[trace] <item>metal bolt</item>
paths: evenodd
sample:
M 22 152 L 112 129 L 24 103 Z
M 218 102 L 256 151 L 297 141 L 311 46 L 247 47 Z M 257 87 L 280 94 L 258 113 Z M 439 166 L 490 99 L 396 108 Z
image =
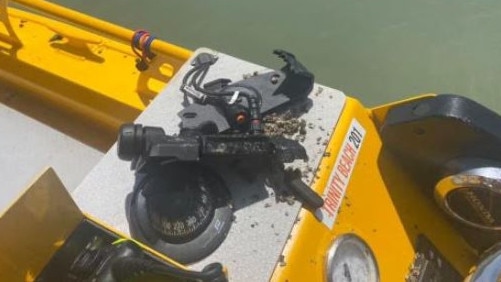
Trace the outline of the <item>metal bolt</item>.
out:
M 277 74 L 273 74 L 275 75 L 272 75 L 271 79 L 271 83 L 274 84 L 278 83 L 279 79 L 280 76 Z

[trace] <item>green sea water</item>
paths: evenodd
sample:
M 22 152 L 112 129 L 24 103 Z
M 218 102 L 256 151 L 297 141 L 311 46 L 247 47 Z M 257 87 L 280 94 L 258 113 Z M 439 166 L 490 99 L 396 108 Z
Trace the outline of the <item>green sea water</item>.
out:
M 152 0 L 142 1 L 120 0 L 56 0 L 60 4 L 133 29 L 145 28 L 164 40 L 192 49 L 208 47 L 269 67 L 280 67 L 282 62 L 272 55 L 272 49 L 279 48 L 293 52 L 316 76 L 317 82 L 339 89 L 371 106 L 426 92 L 460 94 L 475 99 L 501 113 L 501 1 L 489 0 L 418 0 L 332 0 L 328 1 L 270 0 L 239 1 L 221 0 L 186 0 L 182 1 Z

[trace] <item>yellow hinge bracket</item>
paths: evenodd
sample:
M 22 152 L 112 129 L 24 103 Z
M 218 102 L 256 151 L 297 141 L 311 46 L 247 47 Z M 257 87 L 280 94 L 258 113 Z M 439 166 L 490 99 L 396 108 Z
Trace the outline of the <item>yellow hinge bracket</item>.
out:
M 12 48 L 18 48 L 22 46 L 21 42 L 17 36 L 11 24 L 8 13 L 8 0 L 0 0 L 0 20 L 3 24 L 4 25 L 7 32 L 7 34 L 0 33 L 0 40 L 1 40 L 10 44 L 14 47 Z

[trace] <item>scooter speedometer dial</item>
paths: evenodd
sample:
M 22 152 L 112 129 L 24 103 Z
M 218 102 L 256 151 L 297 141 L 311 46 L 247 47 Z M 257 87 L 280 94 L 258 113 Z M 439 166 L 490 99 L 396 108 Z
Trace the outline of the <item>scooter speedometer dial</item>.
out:
M 375 282 L 379 281 L 379 273 L 377 263 L 371 250 L 367 244 L 359 237 L 353 234 L 346 234 L 336 238 L 328 252 L 327 261 L 327 281 L 332 282 L 354 282 L 358 281 L 371 282 Z

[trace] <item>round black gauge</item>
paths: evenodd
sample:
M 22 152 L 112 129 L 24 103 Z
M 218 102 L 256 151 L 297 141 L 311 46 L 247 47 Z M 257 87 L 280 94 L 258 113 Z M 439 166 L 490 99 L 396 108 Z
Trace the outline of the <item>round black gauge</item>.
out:
M 190 241 L 201 233 L 205 229 L 212 219 L 214 215 L 215 205 L 215 195 L 212 195 L 210 186 L 215 183 L 210 183 L 211 179 L 203 176 L 199 171 L 195 171 L 190 167 L 182 165 L 176 165 L 152 177 L 146 178 L 142 187 L 142 195 L 146 200 L 146 206 L 148 217 L 152 227 L 166 242 L 173 243 L 182 243 Z
M 501 229 L 501 194 L 482 187 L 461 187 L 449 192 L 446 197 L 446 203 L 449 209 L 457 216 L 473 225 L 485 227 L 485 229 Z
M 437 183 L 435 190 L 435 197 L 439 203 L 445 210 L 449 214 L 456 220 L 472 227 L 488 230 L 501 230 L 501 179 L 470 174 L 458 174 L 446 177 Z
M 221 178 L 214 172 L 208 168 L 198 163 L 186 162 L 175 162 L 151 167 L 143 173 L 137 175 L 138 179 L 130 201 L 130 230 L 133 237 L 148 244 L 155 249 L 182 263 L 191 263 L 199 260 L 209 255 L 222 243 L 228 232 L 232 221 L 231 197 Z

